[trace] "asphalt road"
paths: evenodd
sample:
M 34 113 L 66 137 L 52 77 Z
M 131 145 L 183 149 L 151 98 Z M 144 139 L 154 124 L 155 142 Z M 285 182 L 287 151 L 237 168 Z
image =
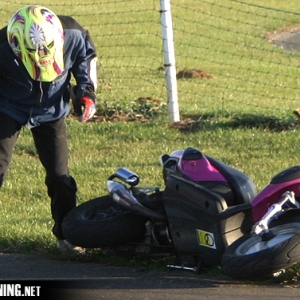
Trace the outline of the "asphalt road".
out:
M 173 270 L 168 269 L 160 271 L 154 271 L 138 268 L 112 266 L 96 261 L 88 262 L 84 261 L 56 260 L 50 257 L 32 256 L 21 254 L 0 253 L 0 289 L 3 282 L 26 282 L 26 284 L 38 284 L 42 281 L 50 283 L 51 287 L 58 292 L 59 297 L 55 296 L 55 300 L 65 299 L 80 300 L 106 299 L 139 300 L 179 300 L 202 299 L 225 300 L 239 299 L 248 300 L 282 299 L 286 300 L 293 299 L 298 300 L 300 296 L 300 286 L 286 286 L 279 284 L 266 284 L 238 281 L 218 275 L 213 275 L 206 273 L 197 274 L 189 271 Z

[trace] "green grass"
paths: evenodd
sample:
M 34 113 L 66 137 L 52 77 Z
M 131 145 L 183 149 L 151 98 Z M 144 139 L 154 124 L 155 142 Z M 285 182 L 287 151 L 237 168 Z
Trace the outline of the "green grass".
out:
M 300 131 L 292 110 L 298 108 L 299 55 L 286 53 L 268 43 L 265 38 L 266 32 L 298 22 L 299 0 L 264 1 L 264 7 L 270 7 L 275 10 L 262 9 L 261 1 L 255 0 L 246 1 L 258 6 L 242 5 L 228 0 L 222 1 L 196 1 L 193 6 L 189 6 L 190 0 L 172 1 L 174 13 L 176 60 L 179 68 L 201 68 L 213 75 L 215 79 L 201 80 L 187 79 L 178 81 L 180 111 L 182 120 L 191 116 L 195 119 L 202 118 L 203 122 L 196 129 L 183 131 L 170 127 L 166 111 L 146 122 L 117 122 L 105 121 L 82 124 L 71 118 L 67 118 L 69 137 L 70 159 L 70 169 L 78 184 L 79 190 L 78 197 L 79 203 L 106 194 L 106 178 L 122 165 L 139 174 L 143 185 L 164 187 L 158 157 L 162 154 L 192 146 L 246 173 L 255 183 L 259 192 L 275 174 L 288 167 L 299 164 L 299 137 Z M 72 0 L 65 3 L 56 1 L 39 1 L 61 14 L 71 14 L 90 30 L 97 46 L 99 57 L 99 88 L 97 96 L 99 113 L 119 109 L 136 114 L 145 112 L 133 111 L 132 104 L 138 97 L 152 97 L 166 103 L 165 74 L 157 69 L 163 64 L 159 19 L 159 2 L 139 1 L 125 1 L 100 1 L 96 4 L 90 0 L 84 2 Z M 33 145 L 30 131 L 24 128 L 17 144 L 8 176 L 1 191 L 0 202 L 0 250 L 7 251 L 36 252 L 48 255 L 53 253 L 54 241 L 51 230 L 53 224 L 50 214 L 50 204 L 44 183 L 44 172 Z M 23 2 L 2 5 L 1 10 L 1 26 L 5 24 L 14 9 L 29 3 Z M 299 266 L 288 272 L 289 280 L 300 281 Z M 295 12 L 290 15 L 281 10 Z
M 239 126 L 210 122 L 197 130 L 184 132 L 167 127 L 167 118 L 161 117 L 147 123 L 131 122 L 107 122 L 82 124 L 71 118 L 67 119 L 69 134 L 70 160 L 70 168 L 72 175 L 76 178 L 79 189 L 79 203 L 98 196 L 106 194 L 106 179 L 118 168 L 123 166 L 132 170 L 140 175 L 142 185 L 163 187 L 163 181 L 161 175 L 161 168 L 158 162 L 159 155 L 190 146 L 196 147 L 209 155 L 217 158 L 243 171 L 253 179 L 259 190 L 263 188 L 275 174 L 283 169 L 298 163 L 299 148 L 294 144 L 299 134 L 299 129 L 278 132 L 261 128 Z M 0 249 L 8 251 L 37 252 L 46 255 L 53 255 L 54 239 L 51 234 L 52 222 L 50 215 L 49 202 L 44 184 L 44 173 L 33 147 L 29 130 L 24 129 L 21 134 L 15 152 L 9 175 L 1 191 L 0 211 L 1 217 Z M 147 261 L 149 265 L 153 267 L 153 261 Z M 99 254 L 99 258 L 103 259 L 104 254 Z M 104 258 L 114 260 L 113 256 Z

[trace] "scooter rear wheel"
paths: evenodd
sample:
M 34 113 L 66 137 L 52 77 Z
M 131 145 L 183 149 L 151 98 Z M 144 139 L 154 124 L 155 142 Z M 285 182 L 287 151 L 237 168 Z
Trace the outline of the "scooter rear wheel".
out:
M 246 279 L 253 280 L 269 276 L 278 271 L 289 268 L 299 262 L 300 262 L 300 216 L 295 216 L 293 217 L 276 220 L 270 227 L 273 237 L 264 240 L 259 236 L 244 236 L 238 239 L 226 249 L 221 262 L 222 268 L 225 274 L 235 279 Z
M 88 248 L 99 248 L 107 246 L 112 246 L 125 244 L 130 242 L 137 241 L 143 237 L 145 233 L 145 226 L 146 218 L 135 214 L 119 206 L 108 196 L 104 196 L 82 203 L 68 213 L 63 221 L 62 228 L 64 236 L 69 242 L 75 245 Z

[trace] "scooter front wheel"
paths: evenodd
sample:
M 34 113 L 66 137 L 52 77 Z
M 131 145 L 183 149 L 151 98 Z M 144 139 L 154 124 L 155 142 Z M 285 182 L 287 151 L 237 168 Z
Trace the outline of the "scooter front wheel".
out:
M 137 241 L 143 237 L 145 233 L 145 223 L 147 219 L 122 208 L 113 201 L 110 196 L 104 196 L 82 203 L 69 212 L 63 221 L 62 228 L 64 236 L 69 242 L 75 245 L 88 248 L 98 248 L 125 244 L 130 242 Z
M 271 234 L 267 237 L 263 238 L 260 236 L 243 236 L 230 245 L 225 251 L 222 257 L 222 268 L 225 274 L 235 279 L 246 279 L 253 280 L 272 275 L 272 274 L 281 270 L 286 269 L 300 262 L 300 216 L 295 216 L 288 219 L 287 218 L 276 220 L 270 227 Z

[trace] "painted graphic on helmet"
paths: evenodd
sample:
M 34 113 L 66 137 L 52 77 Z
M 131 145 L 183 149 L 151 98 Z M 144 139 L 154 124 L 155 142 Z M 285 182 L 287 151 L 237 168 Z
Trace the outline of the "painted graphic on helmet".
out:
M 48 82 L 52 81 L 60 75 L 64 70 L 63 50 L 64 36 L 63 29 L 60 21 L 56 15 L 50 10 L 44 7 L 36 5 L 30 5 L 22 8 L 14 14 L 9 22 L 7 31 L 8 41 L 14 53 L 22 62 L 30 76 L 35 80 Z

